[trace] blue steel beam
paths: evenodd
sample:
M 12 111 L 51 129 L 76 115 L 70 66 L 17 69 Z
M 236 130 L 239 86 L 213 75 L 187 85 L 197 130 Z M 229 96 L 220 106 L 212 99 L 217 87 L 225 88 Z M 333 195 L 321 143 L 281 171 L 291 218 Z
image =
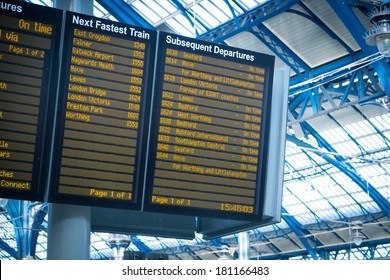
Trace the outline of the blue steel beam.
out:
M 367 56 L 371 55 L 378 52 L 377 48 L 367 45 L 364 38 L 366 31 L 363 25 L 351 8 L 344 0 L 326 0 L 338 16 L 351 33 L 353 37 L 360 47 L 363 53 Z M 390 99 L 390 67 L 387 63 L 385 59 L 383 59 L 374 63 L 373 66 L 376 71 L 383 86 L 384 90 Z
M 139 26 L 150 29 L 156 29 L 152 25 L 141 16 L 128 4 L 124 1 L 112 0 L 96 0 L 102 6 L 113 16 L 120 22 L 129 24 Z
M 188 12 L 184 6 L 182 5 L 180 1 L 176 0 L 171 0 L 172 3 L 176 5 L 176 6 L 181 12 L 183 16 L 187 19 L 190 24 L 191 25 L 193 26 L 196 33 L 196 37 L 199 38 L 199 34 L 197 29 L 195 27 L 195 21 L 194 23 L 193 18 L 191 18 Z
M 9 245 L 7 243 L 0 239 L 0 249 L 5 251 L 12 257 L 16 259 L 17 257 L 18 259 L 18 254 L 16 250 Z M 10 205 L 11 200 L 10 202 L 9 200 L 6 206 L 7 211 L 10 215 L 10 219 L 12 220 L 16 218 L 16 216 L 14 216 L 14 211 L 13 206 Z M 14 221 L 11 221 L 11 224 L 12 222 L 15 228 L 15 224 Z
M 302 229 L 302 226 L 294 217 L 290 216 L 286 209 L 282 208 L 282 217 L 285 222 L 286 222 L 296 235 L 304 246 L 313 259 L 318 259 L 317 252 L 309 243 L 307 237 L 306 239 L 305 235 L 309 235 L 311 233 L 306 230 Z
M 0 242 L 0 249 L 5 251 L 12 257 L 16 259 L 18 256 L 17 257 L 17 252 L 9 245 L 3 241 L 1 239 Z
M 207 41 L 219 43 L 243 31 L 246 31 L 266 20 L 275 16 L 285 11 L 290 8 L 294 5 L 300 2 L 299 0 L 271 0 L 250 11 L 246 12 L 239 16 L 201 35 L 200 38 Z M 237 20 L 238 19 L 239 23 L 237 26 Z
M 390 148 L 390 139 L 381 131 L 368 119 L 366 115 L 361 112 L 356 106 L 351 107 L 357 112 L 359 112 L 364 120 L 368 122 L 370 125 L 382 139 L 383 141 L 386 145 L 389 150 Z
M 336 207 L 324 196 L 320 190 L 317 190 L 318 194 L 322 197 L 337 214 L 341 220 L 342 219 L 345 218 L 344 214 L 340 213 Z M 292 192 L 290 191 L 309 211 L 316 219 L 318 224 L 319 224 L 321 220 L 315 212 L 310 208 L 297 196 Z M 297 173 L 300 176 L 296 179 L 303 182 L 307 181 L 306 180 L 304 175 L 300 174 L 300 171 L 295 169 L 293 166 L 286 161 L 286 164 L 289 164 L 293 170 L 293 172 Z M 309 159 L 316 164 L 318 163 L 313 159 L 304 151 L 304 152 Z M 313 190 L 316 188 L 311 184 L 310 185 Z M 325 172 L 327 171 L 323 170 L 320 166 L 321 170 L 321 172 Z M 289 189 L 287 188 L 289 187 L 285 186 L 286 189 Z
M 151 252 L 152 250 L 140 240 L 137 236 L 133 235 L 131 235 L 131 242 L 142 252 Z
M 290 9 L 286 12 L 295 13 L 310 20 L 317 25 L 333 39 L 335 40 L 340 44 L 347 50 L 350 55 L 353 55 L 354 51 L 334 32 L 320 19 L 303 3 L 301 2 L 298 4 L 304 9 L 306 13 L 302 13 L 302 12 Z
M 378 83 L 371 67 L 372 66 L 366 66 L 347 76 L 342 77 L 334 81 L 324 81 L 326 83 L 321 87 L 322 91 L 321 95 L 327 95 L 327 98 L 319 100 L 320 104 L 314 104 L 319 111 L 318 113 L 324 112 L 327 110 L 322 109 L 322 103 L 327 101 L 331 103 L 333 109 L 337 109 L 333 100 L 340 99 L 338 103 L 338 107 L 344 106 L 349 102 L 349 96 L 354 96 L 355 103 L 363 104 L 386 95 L 383 91 Z M 290 90 L 290 98 L 288 107 L 290 112 L 296 113 L 295 120 L 302 119 L 307 106 L 312 105 L 310 101 L 310 96 L 314 92 L 311 90 L 302 91 L 299 87 L 294 89 L 293 86 Z M 335 97 L 329 100 L 330 93 L 334 93 Z M 345 81 L 347 85 L 342 85 Z M 309 118 L 314 116 L 313 113 Z M 364 78 L 365 75 L 369 78 Z
M 353 54 L 353 50 L 347 45 L 331 30 L 307 8 L 305 5 L 301 4 L 302 7 L 308 14 L 290 9 L 285 12 L 295 13 L 307 18 L 315 23 L 329 34 L 330 38 L 334 38 L 351 54 L 347 57 L 315 69 L 311 69 L 308 65 L 293 52 L 289 48 L 261 23 L 257 25 L 259 31 L 250 31 L 269 48 L 275 54 L 291 68 L 297 75 L 291 81 L 292 86 L 306 79 L 320 75 L 346 65 L 362 57 L 358 54 Z M 325 87 L 321 86 L 322 92 L 320 92 L 319 87 L 312 83 L 313 89 L 307 91 L 299 94 L 297 98 L 293 98 L 289 106 L 290 111 L 293 111 L 299 104 L 303 104 L 301 111 L 298 115 L 299 120 L 304 114 L 307 106 L 311 106 L 313 110 L 313 116 L 323 111 L 322 102 L 327 101 L 331 103 L 333 108 L 336 108 L 335 103 L 331 97 L 326 91 Z M 370 83 L 363 81 L 363 74 L 361 74 L 364 70 L 358 72 L 359 78 L 358 82 L 360 86 L 356 86 L 357 90 L 350 90 L 355 83 L 354 81 L 356 73 L 352 73 L 349 84 L 346 90 L 343 94 L 343 98 L 340 104 L 341 107 L 347 100 L 348 95 L 356 93 L 360 100 L 364 101 L 367 96 L 364 90 L 374 86 L 379 94 L 385 94 L 377 84 L 373 75 L 371 76 Z M 332 80 L 336 77 L 332 77 L 321 79 L 321 84 L 328 80 L 328 86 L 332 85 Z M 307 89 L 309 85 L 297 89 L 300 91 Z M 295 95 L 294 90 L 290 90 L 290 95 Z M 350 69 L 346 69 L 343 74 L 347 74 Z M 342 74 L 341 71 L 338 75 Z
M 228 7 L 232 15 L 234 20 L 237 27 L 239 27 L 240 23 L 236 14 L 232 6 L 229 2 L 228 0 L 224 0 L 225 3 Z M 243 9 L 244 11 L 243 6 L 242 8 L 240 4 L 239 7 Z M 237 2 L 236 3 L 237 5 Z
M 46 215 L 48 211 L 48 207 L 47 204 L 43 204 L 41 208 L 38 210 L 34 216 L 32 226 L 30 237 L 30 245 L 29 243 L 30 249 L 30 255 L 34 257 L 36 252 L 37 241 L 39 236 L 39 233 L 42 228 L 42 224 L 45 219 Z
M 341 171 L 360 187 L 364 191 L 369 195 L 387 217 L 390 217 L 390 203 L 380 194 L 378 190 L 368 182 L 364 181 L 362 178 L 354 169 L 350 164 L 343 162 L 343 157 L 338 155 L 335 159 L 328 155 L 323 153 L 319 150 L 309 144 L 302 141 L 290 135 L 286 135 L 286 139 L 294 143 L 298 146 L 311 149 L 314 153 L 323 158 Z M 326 149 L 331 152 L 336 152 L 325 140 L 306 123 L 305 124 L 305 129 L 308 129 L 312 135 L 316 138 L 320 145 Z
M 14 225 L 15 236 L 17 247 L 16 254 L 16 258 L 20 258 L 22 257 L 23 243 L 23 230 L 22 232 L 23 225 L 20 213 L 19 201 L 15 200 L 9 200 L 6 207 L 12 221 L 13 227 Z
M 274 34 L 263 24 L 261 23 L 257 25 L 259 30 L 255 32 L 256 31 L 249 31 L 253 34 L 271 50 L 275 54 L 285 63 L 303 80 L 304 76 L 301 72 L 309 73 L 311 69 L 305 62 L 290 49 Z
M 309 154 L 305 151 L 302 152 L 316 165 L 321 169 L 321 173 L 328 175 L 333 182 L 339 187 L 347 194 L 348 194 L 353 202 L 361 209 L 362 215 L 364 215 L 369 214 L 368 210 L 366 210 L 364 206 L 359 203 L 354 197 L 349 194 L 347 190 L 334 179 L 324 168 L 309 155 L 307 155 Z M 346 217 L 342 214 L 343 217 L 340 216 L 341 214 L 336 207 L 335 207 L 327 200 L 325 196 L 323 197 L 338 215 L 340 219 L 345 219 Z M 297 178 L 300 179 L 304 180 L 304 178 Z
M 344 243 L 344 244 L 326 247 L 327 248 L 319 248 L 317 253 L 321 254 L 326 251 L 329 255 L 334 255 L 336 260 L 337 254 L 337 252 L 342 250 L 346 250 L 350 252 L 353 248 L 354 249 L 358 247 L 354 244 L 348 243 Z M 260 256 L 259 259 L 262 260 L 267 260 L 284 259 L 295 258 L 301 256 L 303 256 L 307 253 L 303 250 L 299 251 L 298 251 L 286 253 L 280 253 L 273 255 L 269 255 L 264 257 Z M 360 247 L 369 246 L 376 246 L 384 244 L 389 244 L 390 242 L 390 238 L 386 238 L 384 239 L 364 241 L 363 241 Z

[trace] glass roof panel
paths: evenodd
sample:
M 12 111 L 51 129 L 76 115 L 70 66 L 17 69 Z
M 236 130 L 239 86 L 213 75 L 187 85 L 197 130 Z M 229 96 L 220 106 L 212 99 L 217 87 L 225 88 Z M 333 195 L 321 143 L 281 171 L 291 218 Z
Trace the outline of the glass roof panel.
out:
M 274 231 L 274 230 L 279 228 L 283 229 L 285 228 L 289 228 L 288 224 L 282 219 L 280 223 L 275 224 L 259 228 L 258 229 L 259 231 L 263 233 L 270 232 Z
M 340 128 L 338 127 L 334 128 L 327 131 L 320 132 L 320 134 L 328 143 L 332 145 L 332 144 L 337 143 L 343 141 L 350 140 L 349 136 Z M 337 135 L 337 137 L 333 137 L 336 135 Z
M 209 12 L 209 10 L 208 10 L 203 7 L 199 5 L 193 7 L 194 15 L 195 18 L 199 20 L 206 26 L 210 29 L 220 24 L 220 21 Z
M 51 0 L 28 0 L 26 1 L 34 4 L 46 6 L 53 7 L 53 1 Z
M 34 256 L 38 259 L 43 259 L 41 260 L 47 259 L 47 232 L 43 231 L 40 231 L 38 236 L 37 243 L 36 252 L 36 256 Z
M 151 2 L 147 5 L 142 1 L 137 1 L 133 3 L 132 4 L 132 5 L 139 14 L 146 19 L 152 24 L 154 24 L 160 21 L 162 18 L 161 16 L 149 7 L 149 6 Z
M 379 116 L 378 116 L 371 119 L 370 120 L 373 124 L 374 125 L 381 131 L 389 131 L 390 129 L 390 115 L 388 114 L 384 114 Z
M 352 141 L 345 141 L 337 143 L 336 143 L 331 146 L 341 155 L 346 156 L 353 156 L 361 154 L 361 148 Z
M 179 0 L 179 3 L 180 1 L 183 5 L 185 7 L 194 3 L 194 0 Z
M 157 2 L 153 1 L 148 1 L 146 2 L 148 6 L 148 7 L 156 13 L 159 17 L 164 18 L 168 17 L 170 14 L 166 9 L 164 5 L 164 3 Z
M 213 0 L 214 4 L 220 8 L 229 18 L 230 19 L 234 18 L 233 14 L 228 5 L 219 6 L 219 1 L 217 0 Z M 230 6 L 233 10 L 234 11 L 234 15 L 240 15 L 246 11 L 250 10 L 248 9 L 242 9 L 238 4 L 237 6 L 236 2 L 229 1 Z
M 177 12 L 177 9 L 175 5 L 169 0 L 159 0 L 158 2 L 169 14 L 173 14 L 173 13 Z
M 295 195 L 291 194 L 291 191 L 290 194 L 287 194 L 283 196 L 283 206 L 286 207 L 292 205 L 300 204 L 301 203 Z M 288 188 L 285 189 L 288 190 Z
M 208 10 L 209 15 L 212 15 L 214 18 L 216 23 L 212 26 L 214 27 L 231 19 L 231 14 L 229 9 L 224 1 L 218 1 L 217 5 L 211 1 L 204 1 L 198 5 L 204 7 L 204 10 Z M 203 14 L 199 14 L 202 16 L 203 18 Z
M 166 24 L 169 26 L 179 34 L 189 37 L 195 37 L 194 33 L 194 29 L 183 15 L 180 14 L 166 21 Z
M 256 7 L 269 1 L 270 0 L 238 0 L 237 2 L 242 6 L 246 8 L 248 10 L 252 9 Z
M 97 1 L 94 1 L 94 16 L 104 18 L 107 14 L 108 13 L 106 9 L 100 5 Z

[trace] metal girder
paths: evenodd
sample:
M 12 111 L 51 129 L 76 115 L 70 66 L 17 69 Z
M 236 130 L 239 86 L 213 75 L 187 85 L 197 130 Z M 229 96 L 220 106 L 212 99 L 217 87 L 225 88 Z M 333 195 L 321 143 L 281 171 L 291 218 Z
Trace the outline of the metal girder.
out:
M 14 226 L 15 236 L 17 247 L 16 254 L 16 258 L 20 258 L 22 257 L 23 243 L 23 233 L 22 229 L 23 227 L 23 223 L 21 219 L 20 218 L 20 208 L 18 204 L 22 201 L 10 200 L 9 200 L 7 204 L 7 210 L 10 215 L 13 226 Z
M 364 38 L 366 31 L 363 25 L 351 8 L 344 0 L 327 0 L 327 1 L 334 11 L 339 17 L 340 19 L 348 29 L 357 43 L 360 47 L 362 51 L 366 56 L 371 55 L 378 52 L 377 48 L 367 45 Z M 375 62 L 373 66 L 378 75 L 382 85 L 388 97 L 390 97 L 390 67 L 387 63 L 385 59 Z
M 388 248 L 390 254 L 390 237 L 385 239 L 363 241 L 360 246 L 356 246 L 355 244 L 351 244 L 331 246 L 327 247 L 325 250 L 329 252 L 329 256 L 334 258 L 335 260 L 337 256 L 344 255 L 346 256 L 346 258 L 340 257 L 337 259 L 350 259 L 350 254 L 354 252 L 360 252 L 365 258 L 363 259 L 374 259 L 375 253 L 378 249 L 378 245 L 383 245 Z M 383 256 L 386 257 L 388 256 Z
M 384 143 L 385 143 L 388 149 L 390 149 L 390 139 L 374 125 L 371 120 L 367 118 L 367 116 L 362 113 L 356 106 L 351 107 L 356 111 L 360 113 L 363 119 L 368 122 L 371 126 L 382 139 Z
M 301 89 L 298 87 L 291 86 L 290 91 L 290 98 L 288 108 L 292 115 L 290 115 L 289 125 L 295 122 L 302 122 L 319 114 L 328 114 L 333 111 L 338 110 L 345 107 L 349 107 L 353 105 L 362 104 L 385 96 L 386 94 L 378 83 L 379 82 L 377 78 L 374 74 L 374 69 L 369 65 L 359 69 L 352 73 L 341 77 L 337 79 L 334 77 L 325 78 L 318 83 L 324 83 L 320 88 L 316 85 L 311 85 L 321 91 L 317 93 L 318 98 L 314 99 L 310 97 L 317 94 L 312 90 Z M 306 114 L 306 110 L 309 106 L 317 109 L 316 111 L 310 115 Z M 293 115 L 294 119 L 290 120 Z
M 140 240 L 137 236 L 133 235 L 131 235 L 131 242 L 142 252 L 151 252 L 152 250 Z
M 30 237 L 30 245 L 29 243 L 30 249 L 30 255 L 34 257 L 36 252 L 36 247 L 39 234 L 40 229 L 41 231 L 43 221 L 45 220 L 46 215 L 48 211 L 48 207 L 45 203 L 37 212 L 34 216 Z
M 348 191 L 341 185 L 329 174 L 328 174 L 326 170 L 324 170 L 320 165 L 321 170 L 322 170 L 321 172 L 328 175 L 335 184 L 348 194 Z M 333 209 L 336 212 L 340 219 L 342 219 L 346 218 L 344 214 L 340 213 L 337 208 L 333 206 L 331 202 L 326 199 L 326 197 L 323 197 L 327 202 Z M 350 197 L 360 208 L 363 215 L 365 215 L 369 213 L 355 198 L 350 195 Z M 314 164 L 318 165 L 318 163 L 308 155 L 306 151 L 303 151 L 303 152 Z M 297 178 L 300 179 L 301 181 L 301 178 Z M 342 216 L 344 217 L 341 217 Z
M 235 11 L 232 6 L 229 2 L 228 0 L 224 0 L 225 3 L 228 7 L 231 13 L 236 24 L 236 26 L 239 26 L 240 23 L 238 18 L 235 12 Z M 235 2 L 236 6 L 238 3 L 236 0 Z M 241 6 L 238 7 L 242 8 Z
M 17 252 L 10 246 L 6 243 L 4 241 L 0 240 L 0 249 L 5 251 L 12 257 L 16 259 L 17 257 Z
M 310 234 L 311 233 L 306 230 L 302 229 L 300 224 L 294 217 L 290 216 L 286 209 L 282 208 L 282 217 L 285 222 L 286 222 L 296 235 L 304 246 L 313 259 L 318 259 L 317 252 L 309 243 L 307 238 L 304 236 Z
M 119 21 L 125 23 L 143 27 L 150 29 L 155 29 L 152 25 L 136 12 L 129 4 L 125 3 L 125 1 L 109 0 L 97 0 L 98 3 L 102 6 L 113 16 Z
M 350 164 L 343 162 L 343 156 L 336 156 L 336 159 L 335 159 L 328 155 L 323 153 L 319 150 L 309 144 L 302 141 L 290 135 L 286 135 L 286 139 L 294 143 L 298 146 L 311 149 L 314 153 L 323 158 L 341 171 L 360 187 L 364 191 L 369 195 L 378 206 L 385 215 L 389 217 L 390 215 L 390 203 L 368 182 L 364 181 L 362 177 L 358 174 Z M 328 150 L 328 151 L 335 152 L 335 151 L 321 136 L 308 126 L 306 129 L 309 129 L 312 134 L 322 146 Z
M 286 12 L 295 13 L 310 20 L 316 24 L 333 39 L 335 40 L 340 44 L 347 50 L 350 55 L 353 55 L 354 51 L 334 32 L 321 20 L 317 17 L 317 15 L 312 12 L 304 3 L 300 2 L 298 6 L 302 7 L 307 14 L 291 9 Z
M 180 10 L 182 14 L 194 28 L 194 29 L 196 33 L 196 37 L 199 38 L 199 34 L 197 29 L 195 27 L 195 23 L 193 19 L 189 16 L 188 12 L 184 6 L 177 0 L 171 0 L 172 3 L 176 5 L 176 7 Z
M 292 51 L 275 35 L 263 24 L 261 23 L 257 25 L 258 31 L 249 31 L 253 34 L 269 48 L 273 53 L 278 55 L 279 58 L 285 63 L 303 80 L 305 75 L 301 72 L 310 73 L 310 67 L 299 57 Z
M 324 200 L 328 201 L 327 202 L 330 206 L 338 215 L 340 219 L 345 218 L 344 214 L 340 213 L 336 207 L 328 200 L 326 198 L 322 193 L 323 192 L 318 191 L 318 192 Z M 290 191 L 297 199 L 305 205 L 305 206 L 312 214 L 316 219 L 318 224 L 319 224 L 321 220 L 319 219 L 318 215 L 303 202 L 301 201 L 302 200 Z M 290 164 L 292 168 L 294 173 L 295 172 L 298 173 L 299 177 L 295 179 L 303 182 L 305 181 L 305 176 L 300 174 L 300 171 L 297 170 Z M 303 151 L 306 155 L 311 161 L 316 162 L 304 151 Z M 321 172 L 325 172 L 325 173 L 327 172 L 320 167 L 321 168 Z M 311 188 L 314 189 L 315 187 L 310 183 Z M 288 189 L 288 188 L 285 184 L 285 188 Z M 286 164 L 288 163 L 286 160 Z
M 256 8 L 241 15 L 201 35 L 200 38 L 206 41 L 219 43 L 243 31 L 246 31 L 266 20 L 283 12 L 299 2 L 299 0 L 270 0 Z
M 378 251 L 377 245 L 385 244 L 389 250 L 390 253 L 390 245 L 386 245 L 390 243 L 390 238 L 386 239 L 363 241 L 359 247 L 354 244 L 347 243 L 339 245 L 331 246 L 324 248 L 319 248 L 318 253 L 321 257 L 321 259 L 331 259 L 333 260 L 350 259 L 350 255 L 356 252 L 361 252 L 364 250 L 369 250 L 373 252 L 363 254 L 361 255 L 369 257 L 366 259 L 373 259 L 373 254 Z M 307 259 L 305 256 L 306 253 L 302 251 L 294 251 L 296 252 L 282 253 L 275 255 L 271 255 L 263 257 L 260 256 L 259 260 L 265 260 L 284 259 L 295 258 L 301 256 L 305 259 Z M 388 256 L 384 256 L 383 258 L 388 258 Z

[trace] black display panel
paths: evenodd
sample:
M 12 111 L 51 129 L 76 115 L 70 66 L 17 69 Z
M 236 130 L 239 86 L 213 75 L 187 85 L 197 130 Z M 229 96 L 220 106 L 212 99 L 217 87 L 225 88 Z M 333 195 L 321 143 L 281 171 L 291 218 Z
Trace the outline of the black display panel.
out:
M 55 93 L 57 86 L 58 70 L 58 55 L 63 11 L 16 1 L 2 1 L 0 7 L 0 197 L 28 200 L 43 200 L 47 178 L 49 150 L 51 139 L 53 113 L 52 109 L 55 101 Z
M 75 204 L 136 209 L 140 207 L 144 173 L 147 127 L 149 120 L 153 67 L 157 32 L 76 13 L 66 12 L 64 44 L 59 95 L 58 117 L 53 179 L 49 195 L 49 201 Z
M 180 214 L 241 220 L 261 220 L 262 216 L 263 197 L 269 128 L 269 119 L 274 63 L 274 57 L 249 51 L 192 39 L 171 34 L 159 32 L 158 59 L 157 63 L 151 134 L 151 148 L 146 183 L 145 210 Z

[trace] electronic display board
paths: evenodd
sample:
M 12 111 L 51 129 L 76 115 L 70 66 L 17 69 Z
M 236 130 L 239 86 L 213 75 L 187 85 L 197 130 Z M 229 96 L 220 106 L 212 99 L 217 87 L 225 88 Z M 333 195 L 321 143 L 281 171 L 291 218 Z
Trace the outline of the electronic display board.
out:
M 146 180 L 145 210 L 242 220 L 261 220 L 263 198 L 269 127 L 269 111 L 275 57 L 249 51 L 206 42 L 166 33 L 160 31 L 159 36 L 154 95 L 151 136 L 152 145 L 149 157 L 148 174 Z
M 16 1 L 2 1 L 0 7 L 0 197 L 29 200 L 43 200 L 47 177 L 48 149 L 51 140 L 49 136 L 52 130 L 53 107 L 57 85 L 58 71 L 58 55 L 63 11 Z
M 151 92 L 156 39 L 156 31 L 150 30 L 75 13 L 67 12 L 65 21 L 63 61 L 59 94 L 58 118 L 54 159 L 54 171 L 48 200 L 54 202 L 111 207 L 130 208 L 135 209 L 140 208 L 142 192 L 147 130 Z

